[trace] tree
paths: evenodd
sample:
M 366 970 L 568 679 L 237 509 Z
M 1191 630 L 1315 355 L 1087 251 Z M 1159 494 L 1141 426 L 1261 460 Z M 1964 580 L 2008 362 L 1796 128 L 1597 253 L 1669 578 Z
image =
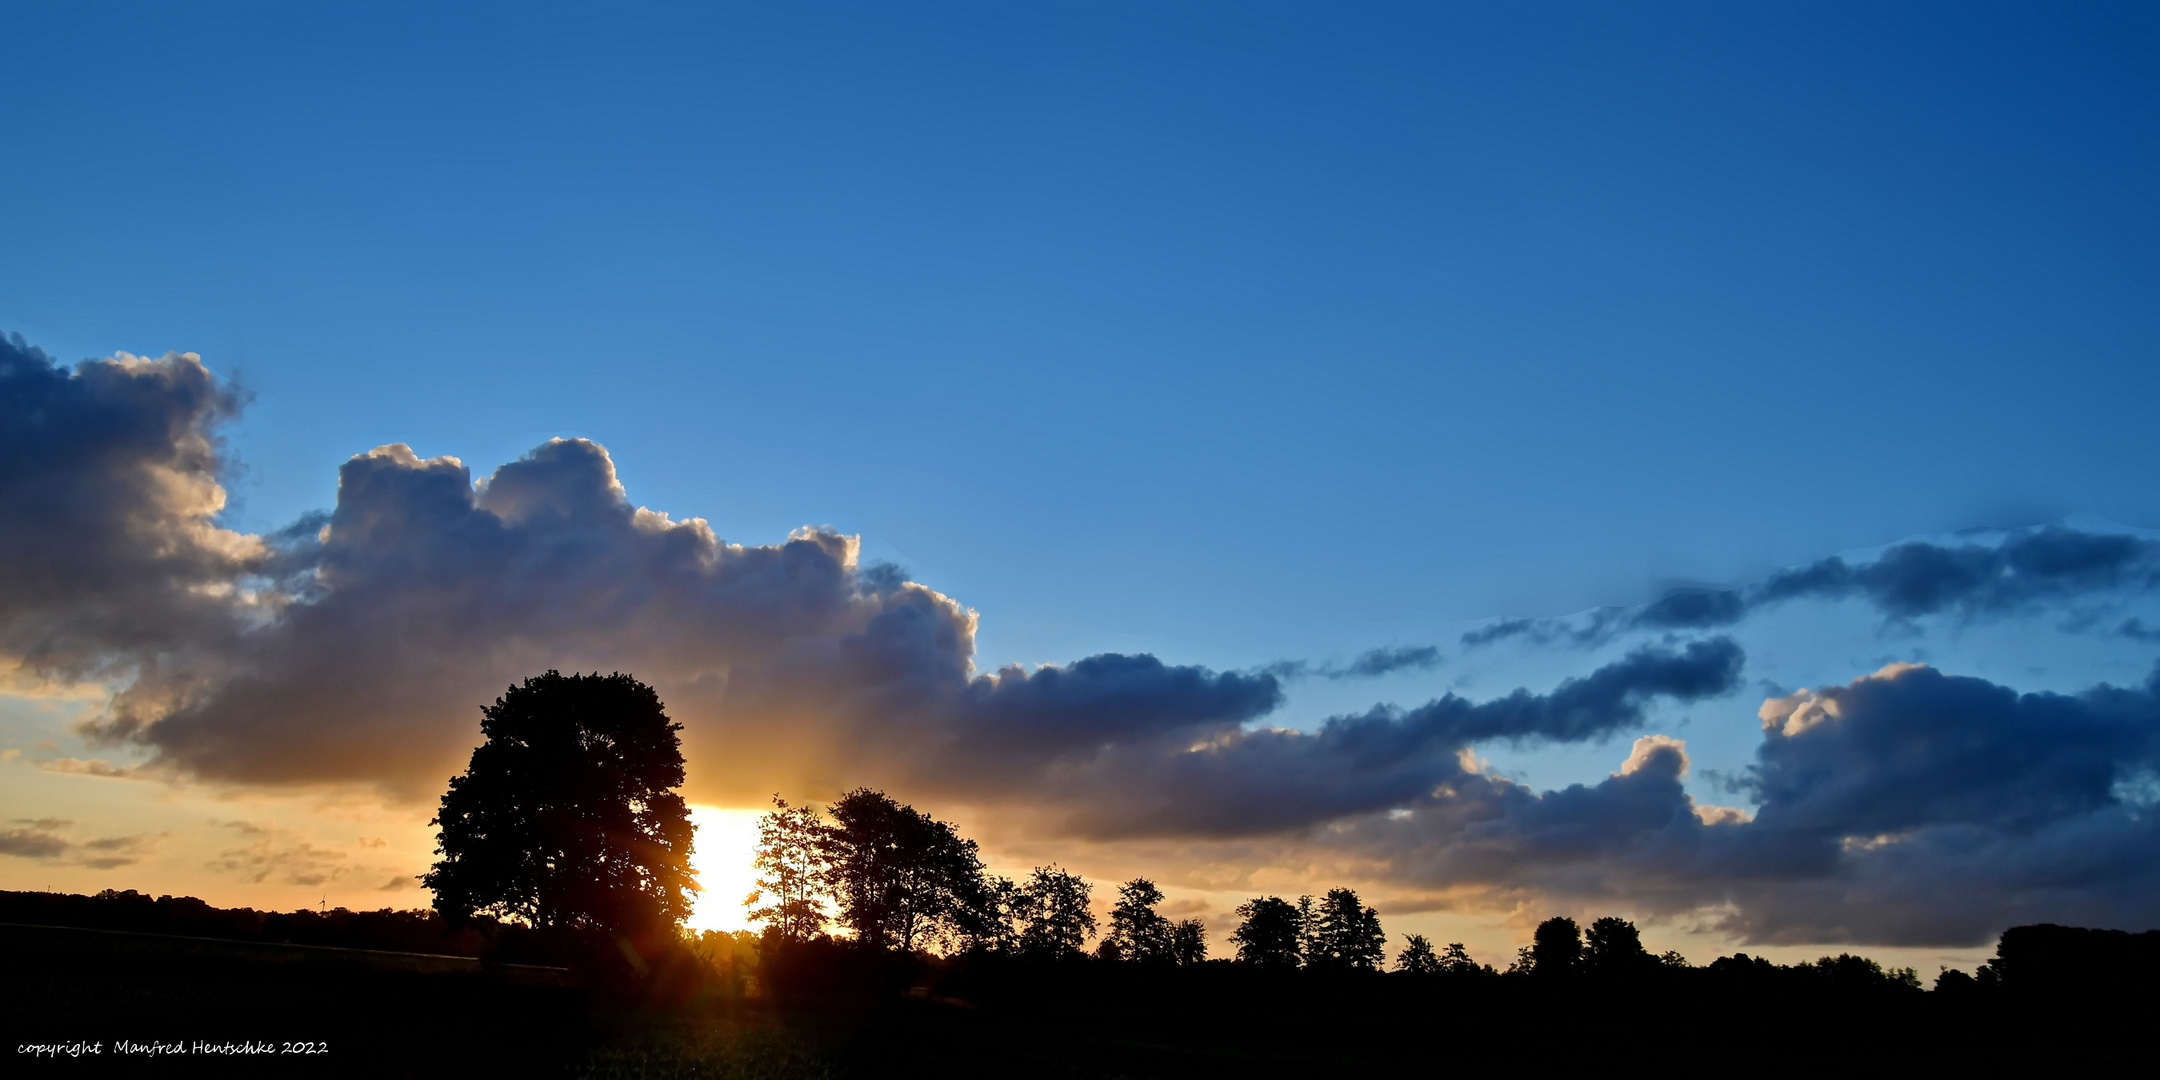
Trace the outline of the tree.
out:
M 1251 900 L 1235 909 L 1242 922 L 1229 938 L 1237 947 L 1237 959 L 1242 962 L 1273 969 L 1296 969 L 1302 961 L 1302 939 L 1303 921 L 1298 907 L 1279 897 L 1269 896 Z
M 1514 960 L 1505 971 L 1507 975 L 1529 975 L 1535 972 L 1536 964 L 1534 946 L 1526 945 L 1519 948 Z
M 1578 926 L 1570 917 L 1555 917 L 1542 922 L 1535 930 L 1529 953 L 1531 973 L 1544 977 L 1564 977 L 1578 971 L 1582 952 L 1582 943 Z
M 1008 878 L 997 876 L 987 879 L 984 889 L 984 905 L 986 915 L 977 931 L 970 936 L 969 944 L 989 951 L 1011 953 L 1019 949 L 1019 923 L 1023 917 L 1021 910 L 1025 905 L 1019 885 Z
M 1320 914 L 1311 895 L 1301 895 L 1297 900 L 1298 924 L 1298 953 L 1301 965 L 1310 966 L 1320 950 L 1319 936 L 1320 926 Z
M 1399 971 L 1417 975 L 1437 974 L 1443 971 L 1441 961 L 1428 938 L 1422 935 L 1407 935 L 1407 947 L 1397 956 L 1396 966 Z
M 1169 949 L 1170 959 L 1179 966 L 1192 966 L 1202 964 L 1207 960 L 1208 952 L 1205 923 L 1198 919 L 1187 919 L 1175 924 L 1170 931 Z
M 457 924 L 480 912 L 547 928 L 601 929 L 625 935 L 676 928 L 689 913 L 696 884 L 690 865 L 693 831 L 686 805 L 676 792 L 685 777 L 679 739 L 654 690 L 626 674 L 564 676 L 552 670 L 513 686 L 481 713 L 485 742 L 473 752 L 466 773 L 451 779 L 437 815 L 439 860 L 423 878 L 439 914 Z
M 1457 942 L 1448 944 L 1438 960 L 1440 971 L 1445 974 L 1456 976 L 1491 974 L 1491 969 L 1478 964 L 1468 953 L 1463 943 Z
M 1615 916 L 1596 919 L 1587 930 L 1587 948 L 1583 955 L 1583 967 L 1588 973 L 1609 977 L 1625 976 L 1655 967 L 1657 962 L 1641 944 L 1639 932 L 1633 923 Z
M 773 800 L 775 809 L 759 818 L 759 842 L 753 865 L 760 876 L 744 901 L 750 921 L 766 924 L 768 931 L 785 941 L 801 942 L 819 933 L 830 919 L 819 894 L 825 854 L 822 842 L 825 830 L 818 808 L 811 805 L 792 807 L 775 793 Z
M 1140 962 L 1157 962 L 1170 960 L 1172 929 L 1170 922 L 1155 910 L 1165 896 L 1149 879 L 1137 878 L 1120 886 L 1118 903 L 1111 911 L 1111 928 L 1105 942 L 1121 959 Z
M 911 951 L 925 943 L 951 944 L 977 936 L 988 918 L 989 896 L 976 843 L 961 837 L 950 824 L 938 821 L 871 789 L 858 789 L 845 794 L 828 809 L 834 823 L 820 833 L 821 880 L 838 898 L 841 922 L 865 943 Z
M 1021 924 L 1018 939 L 1019 950 L 1032 955 L 1060 959 L 1079 954 L 1098 924 L 1089 906 L 1091 886 L 1079 875 L 1052 866 L 1035 868 L 1028 882 L 1016 890 L 1013 902 L 1014 913 Z
M 1313 967 L 1358 970 L 1377 970 L 1384 958 L 1385 936 L 1375 909 L 1363 906 L 1353 889 L 1331 889 L 1318 906 L 1306 959 L 1307 965 Z

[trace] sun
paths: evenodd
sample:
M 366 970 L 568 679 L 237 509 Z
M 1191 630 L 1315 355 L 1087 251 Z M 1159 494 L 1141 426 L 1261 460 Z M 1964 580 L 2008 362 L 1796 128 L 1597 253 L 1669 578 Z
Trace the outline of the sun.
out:
M 692 931 L 732 931 L 752 928 L 745 917 L 744 897 L 756 886 L 752 863 L 756 848 L 759 811 L 694 805 L 689 807 L 695 835 L 691 862 L 703 891 L 698 894 L 686 926 Z

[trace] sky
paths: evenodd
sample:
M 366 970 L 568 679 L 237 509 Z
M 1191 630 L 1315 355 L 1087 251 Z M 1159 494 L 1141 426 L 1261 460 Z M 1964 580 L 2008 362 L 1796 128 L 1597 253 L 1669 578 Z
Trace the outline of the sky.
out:
M 1503 962 L 1545 914 L 1626 914 L 1688 956 L 1842 950 L 1967 965 L 2014 922 L 2158 926 L 2157 574 L 2160 231 L 2155 208 L 2160 19 L 2141 5 L 682 5 L 74 5 L 14 14 L 0 84 L 0 335 L 0 637 L 0 888 L 136 888 L 261 907 L 423 905 L 433 800 L 477 740 L 478 706 L 538 669 L 627 670 L 654 683 L 682 722 L 710 889 L 699 922 L 733 927 L 744 827 L 775 790 L 802 802 L 867 783 L 966 827 L 1006 873 L 1056 861 L 1108 886 L 1145 873 L 1223 939 L 1244 897 L 1357 886 L 1389 922 Z

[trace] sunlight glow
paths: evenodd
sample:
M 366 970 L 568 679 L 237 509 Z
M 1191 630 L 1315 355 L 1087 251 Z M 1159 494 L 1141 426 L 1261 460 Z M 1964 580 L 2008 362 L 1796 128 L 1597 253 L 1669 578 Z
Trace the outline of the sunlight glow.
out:
M 692 861 L 702 888 L 686 926 L 693 931 L 717 930 L 726 931 L 750 929 L 743 900 L 756 884 L 752 863 L 756 850 L 757 822 L 763 811 L 694 805 L 689 808 L 696 831 Z

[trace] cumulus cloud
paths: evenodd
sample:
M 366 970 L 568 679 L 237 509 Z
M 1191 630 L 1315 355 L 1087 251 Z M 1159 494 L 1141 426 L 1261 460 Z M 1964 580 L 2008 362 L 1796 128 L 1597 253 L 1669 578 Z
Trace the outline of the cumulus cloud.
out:
M 1245 835 L 1295 827 L 1409 796 L 1458 770 L 1457 751 L 1478 739 L 1594 739 L 1641 720 L 1643 702 L 1660 694 L 1686 701 L 1731 690 L 1742 657 L 1729 641 L 1643 652 L 1551 691 L 1476 704 L 1451 695 L 1416 708 L 1337 718 L 1313 733 L 1251 728 L 1283 702 L 1281 676 L 1173 665 L 1147 655 L 1102 655 L 1035 669 L 974 670 L 975 613 L 884 568 L 860 568 L 854 539 L 811 529 L 769 547 L 726 543 L 701 519 L 678 521 L 631 503 L 605 450 L 584 440 L 554 440 L 478 481 L 462 462 L 387 445 L 343 464 L 334 510 L 277 536 L 226 543 L 252 560 L 220 567 L 230 579 L 260 582 L 253 600 L 239 588 L 195 590 L 227 605 L 234 626 L 198 664 L 150 663 L 123 638 L 106 644 L 137 672 L 93 734 L 149 749 L 153 768 L 237 783 L 368 782 L 417 798 L 432 797 L 475 742 L 477 708 L 514 680 L 550 667 L 632 671 L 657 685 L 686 726 L 697 794 L 727 802 L 753 799 L 773 789 L 834 790 L 855 783 L 887 783 L 954 800 L 1051 806 L 1066 828 L 1089 836 L 1178 831 Z M 197 518 L 220 503 L 210 428 L 231 405 L 178 410 L 165 444 L 194 439 Z M 1331 677 L 1367 676 L 1437 663 L 1437 648 L 1394 646 L 1318 671 Z M 223 401 L 195 360 L 158 361 L 182 402 Z M 39 385 L 118 375 L 94 363 L 69 374 L 30 356 Z
M 1490 740 L 1571 742 L 1601 737 L 1644 722 L 1643 708 L 1656 697 L 1692 702 L 1734 690 L 1744 657 L 1730 640 L 1693 643 L 1683 650 L 1647 648 L 1543 695 L 1524 691 L 1478 704 L 1450 694 L 1408 711 L 1381 706 L 1362 714 L 1332 718 L 1312 732 L 1224 726 L 1191 743 L 1127 742 L 1102 747 L 1090 756 L 1049 760 L 1026 774 L 1005 774 L 1015 790 L 1038 791 L 1038 803 L 1060 807 L 1059 820 L 1066 831 L 1097 838 L 1149 836 L 1232 836 L 1280 833 L 1405 804 L 1470 775 L 1464 752 L 1474 743 Z
M 219 384 L 194 354 L 173 354 L 154 360 L 124 355 L 64 368 L 17 336 L 0 339 L 0 546 L 0 664 L 48 677 L 77 678 L 112 673 L 115 663 L 136 670 L 187 664 L 231 640 L 252 614 L 244 586 L 269 555 L 263 540 L 217 527 L 215 517 L 225 506 L 217 428 L 241 407 L 239 392 Z
M 2022 694 L 1987 681 L 1900 663 L 1853 682 L 1771 699 L 1760 708 L 1764 738 L 1745 782 L 1757 802 L 1754 813 L 1696 804 L 1682 789 L 1688 762 L 1680 741 L 1654 735 L 1637 741 L 1623 767 L 1601 783 L 1541 793 L 1493 776 L 1465 776 L 1397 815 L 1372 816 L 1335 832 L 1406 879 L 1440 887 L 1624 902 L 1646 912 L 1713 914 L 1725 929 L 1751 941 L 1974 945 L 2014 923 L 2050 920 L 2096 925 L 2151 925 L 2160 912 L 2160 822 L 2153 814 L 2160 760 L 2160 686 L 2094 688 L 2078 695 Z
M 1948 613 L 1969 617 L 2000 614 L 2076 597 L 2148 591 L 2160 584 L 2160 544 L 2129 535 L 2096 533 L 2052 525 L 2005 535 L 1999 542 L 1946 545 L 1915 541 L 1891 546 L 1874 560 L 1855 563 L 1838 556 L 1780 572 L 1756 584 L 1736 589 L 1681 588 L 1669 591 L 1651 603 L 1633 609 L 1601 609 L 1579 619 L 1504 619 L 1465 634 L 1461 643 L 1470 648 L 1516 638 L 1538 644 L 1597 645 L 1630 631 L 1701 630 L 1730 626 L 1761 608 L 1793 600 L 1862 600 L 1893 620 Z M 2143 626 L 2133 619 L 2118 632 L 2138 638 Z

